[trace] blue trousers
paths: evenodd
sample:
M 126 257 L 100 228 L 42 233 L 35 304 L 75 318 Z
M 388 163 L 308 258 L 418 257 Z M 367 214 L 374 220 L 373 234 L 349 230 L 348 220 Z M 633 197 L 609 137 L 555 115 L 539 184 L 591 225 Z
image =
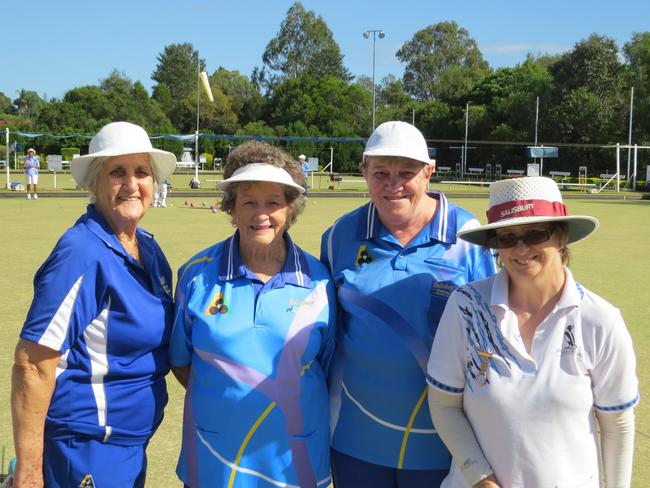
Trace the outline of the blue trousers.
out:
M 426 470 L 400 469 L 369 463 L 332 449 L 331 453 L 332 473 L 335 488 L 438 488 L 450 470 Z
M 45 486 L 49 488 L 78 488 L 85 478 L 87 487 L 102 488 L 144 488 L 147 463 L 145 451 L 146 444 L 131 446 L 123 446 L 103 443 L 97 440 L 84 438 L 73 438 L 61 440 L 46 440 L 44 444 L 44 453 L 43 470 Z

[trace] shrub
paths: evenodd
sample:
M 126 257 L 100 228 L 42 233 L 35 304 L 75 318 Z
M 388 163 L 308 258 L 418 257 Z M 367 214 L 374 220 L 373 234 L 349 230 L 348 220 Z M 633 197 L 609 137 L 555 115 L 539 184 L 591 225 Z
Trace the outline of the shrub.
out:
M 75 154 L 80 155 L 81 152 L 79 148 L 71 147 L 62 147 L 61 149 L 61 153 L 63 160 L 67 161 L 71 161 L 73 159 L 73 155 Z

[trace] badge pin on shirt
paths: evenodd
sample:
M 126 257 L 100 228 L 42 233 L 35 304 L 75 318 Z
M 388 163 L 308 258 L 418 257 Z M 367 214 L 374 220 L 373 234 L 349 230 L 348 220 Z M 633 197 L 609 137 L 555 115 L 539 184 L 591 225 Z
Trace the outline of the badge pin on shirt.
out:
M 359 266 L 362 264 L 366 264 L 371 263 L 373 259 L 372 258 L 369 253 L 366 245 L 362 245 L 359 249 L 357 254 L 356 261 L 356 265 Z
M 206 311 L 206 315 L 211 315 L 224 314 L 228 312 L 228 306 L 224 302 L 224 298 L 222 293 L 218 293 Z
M 488 352 L 479 351 L 478 353 L 481 358 L 481 362 L 480 369 L 478 377 L 478 384 L 483 385 L 489 383 L 488 375 L 489 369 L 489 361 L 492 357 L 494 355 Z
M 79 488 L 96 488 L 93 478 L 91 474 L 86 474 L 79 485 Z

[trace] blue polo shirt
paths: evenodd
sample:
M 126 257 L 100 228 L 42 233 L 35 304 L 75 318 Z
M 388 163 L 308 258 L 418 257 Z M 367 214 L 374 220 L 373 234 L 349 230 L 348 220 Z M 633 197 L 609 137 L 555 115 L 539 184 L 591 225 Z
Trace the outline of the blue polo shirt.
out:
M 231 237 L 199 253 L 180 268 L 176 294 L 176 316 L 170 349 L 171 365 L 178 367 L 192 365 L 184 411 L 183 444 L 177 472 L 182 481 L 193 488 L 201 486 L 326 486 L 330 483 L 328 403 L 326 376 L 334 345 L 335 321 L 334 290 L 326 268 L 316 259 L 295 246 L 285 233 L 287 256 L 280 272 L 263 284 L 244 266 L 239 253 L 239 231 Z
M 24 161 L 24 171 L 26 175 L 36 175 L 39 173 L 40 163 L 38 157 L 34 156 L 28 156 Z
M 427 406 L 426 366 L 434 335 L 448 297 L 456 287 L 495 273 L 495 262 L 489 251 L 455 238 L 458 231 L 480 225 L 472 215 L 448 201 L 443 193 L 431 193 L 430 197 L 438 200 L 438 209 L 432 221 L 404 248 L 383 225 L 373 204 L 369 203 L 345 215 L 326 231 L 322 238 L 321 259 L 331 270 L 340 305 L 338 346 L 330 377 L 331 410 L 333 430 L 332 447 L 345 454 L 374 464 L 403 469 L 447 469 L 452 459 L 433 427 Z
M 93 205 L 89 205 L 87 211 L 60 239 L 34 278 L 34 298 L 20 335 L 23 339 L 44 345 L 63 354 L 56 369 L 56 382 L 45 424 L 45 439 L 55 440 L 84 436 L 115 444 L 140 445 L 148 440 L 162 420 L 167 397 L 165 377 L 169 370 L 168 347 L 173 319 L 173 305 L 171 291 L 171 269 L 152 235 L 141 229 L 136 229 L 143 266 L 128 254 Z

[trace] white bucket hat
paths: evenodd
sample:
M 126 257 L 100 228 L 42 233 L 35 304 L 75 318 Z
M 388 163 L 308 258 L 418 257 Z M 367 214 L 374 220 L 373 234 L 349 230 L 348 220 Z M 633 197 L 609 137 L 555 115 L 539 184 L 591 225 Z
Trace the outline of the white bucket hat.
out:
M 36 152 L 33 148 L 29 148 L 27 151 L 27 155 L 28 154 L 31 152 L 36 153 Z
M 92 138 L 89 147 L 89 154 L 75 158 L 70 162 L 72 175 L 80 186 L 84 184 L 89 164 L 97 157 L 111 157 L 131 154 L 146 153 L 150 155 L 152 165 L 156 167 L 157 176 L 161 181 L 172 174 L 176 166 L 176 156 L 172 153 L 153 148 L 148 135 L 142 127 L 128 122 L 114 122 L 106 125 Z
M 569 227 L 568 244 L 585 238 L 597 229 L 599 223 L 596 218 L 589 216 L 569 216 L 557 184 L 552 179 L 545 177 L 523 177 L 493 182 L 490 187 L 489 207 L 487 211 L 488 224 L 472 229 L 459 232 L 456 237 L 472 243 L 485 246 L 491 231 L 499 228 L 544 222 L 565 222 Z
M 305 160 L 306 158 L 307 157 L 303 154 L 300 154 L 298 157 L 298 159 Z
M 384 123 L 377 127 L 368 139 L 363 155 L 364 159 L 368 156 L 399 156 L 409 158 L 427 164 L 434 164 L 434 160 L 430 160 L 427 144 L 425 139 L 421 132 L 414 126 L 408 123 L 400 121 L 390 121 Z
M 301 185 L 296 184 L 290 174 L 284 169 L 274 165 L 266 163 L 251 163 L 239 168 L 233 173 L 231 177 L 225 180 L 217 182 L 217 187 L 223 190 L 231 184 L 241 182 L 267 182 L 278 183 L 292 188 L 297 190 L 301 193 L 304 193 L 304 189 Z

